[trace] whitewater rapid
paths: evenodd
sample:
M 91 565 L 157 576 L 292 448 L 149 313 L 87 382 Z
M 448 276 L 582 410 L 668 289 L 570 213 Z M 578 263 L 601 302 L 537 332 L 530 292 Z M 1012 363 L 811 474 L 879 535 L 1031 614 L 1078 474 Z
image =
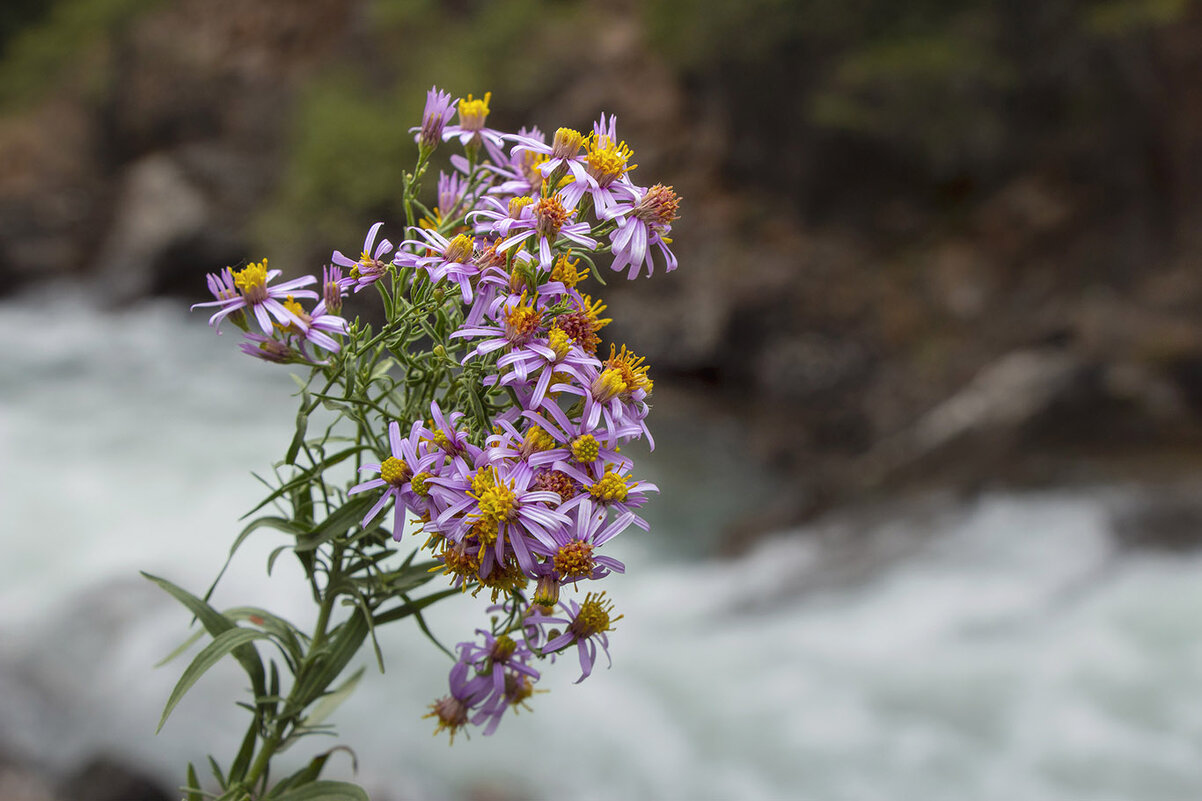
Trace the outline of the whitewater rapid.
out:
M 734 450 L 738 438 L 716 424 L 709 443 L 668 435 L 645 465 L 666 496 L 654 502 L 654 534 L 627 533 L 611 546 L 629 572 L 606 583 L 624 617 L 612 639 L 614 666 L 573 687 L 574 664 L 550 666 L 533 710 L 506 720 L 496 735 L 446 743 L 420 715 L 445 688 L 449 660 L 407 625 L 382 633 L 387 673 L 371 665 L 355 696 L 334 716 L 341 737 L 302 742 L 287 756 L 295 762 L 342 741 L 354 747 L 360 763 L 357 778 L 378 801 L 483 797 L 551 799 L 763 799 L 975 801 L 1194 801 L 1202 791 L 1202 556 L 1119 551 L 1111 534 L 1127 492 L 1113 487 L 901 503 L 882 516 L 844 514 L 807 531 L 785 532 L 735 561 L 707 556 L 720 526 L 781 489 L 760 477 L 706 454 Z M 113 754 L 174 785 L 188 760 L 229 759 L 245 724 L 242 675 L 231 662 L 205 676 L 155 737 L 159 713 L 185 662 L 152 666 L 186 636 L 188 614 L 137 575 L 144 569 L 201 592 L 220 568 L 241 516 L 261 495 L 249 471 L 267 471 L 292 436 L 292 383 L 284 370 L 239 355 L 233 330 L 221 338 L 166 301 L 108 315 L 77 299 L 43 297 L 0 304 L 0 490 L 0 750 L 61 771 L 96 753 Z M 267 532 L 248 543 L 217 590 L 216 606 L 262 605 L 306 625 L 313 616 L 299 571 L 282 559 L 268 581 L 262 565 L 281 537 Z M 854 580 L 834 580 L 822 546 L 824 527 L 859 527 L 866 542 L 886 543 L 890 558 Z M 435 633 L 452 645 L 481 623 L 484 602 L 467 598 L 441 603 L 429 618 Z M 331 775 L 351 777 L 349 759 L 338 754 Z

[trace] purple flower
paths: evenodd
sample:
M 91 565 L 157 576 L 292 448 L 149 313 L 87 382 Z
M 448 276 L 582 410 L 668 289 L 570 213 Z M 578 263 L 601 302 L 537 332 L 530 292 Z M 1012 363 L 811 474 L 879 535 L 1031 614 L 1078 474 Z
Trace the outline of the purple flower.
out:
M 530 396 L 530 408 L 540 408 L 549 389 L 553 376 L 574 378 L 583 384 L 589 380 L 590 370 L 594 373 L 601 363 L 571 341 L 565 332 L 557 326 L 552 326 L 545 337 L 515 347 L 498 359 L 497 368 L 502 371 L 499 381 L 501 385 L 528 385 L 533 375 L 539 375 Z
M 348 325 L 346 319 L 327 312 L 325 300 L 320 301 L 311 312 L 306 312 L 291 294 L 285 299 L 284 307 L 303 323 L 303 326 L 291 325 L 281 327 L 282 331 L 287 335 L 321 348 L 331 353 L 338 353 L 341 344 L 329 335 L 333 334 L 341 336 L 347 333 Z
M 360 467 L 360 472 L 371 471 L 380 473 L 380 477 L 354 486 L 348 492 L 348 496 L 380 487 L 387 487 L 375 505 L 366 513 L 361 522 L 363 528 L 376 517 L 390 499 L 395 499 L 394 519 L 392 537 L 398 541 L 403 537 L 404 513 L 407 508 L 417 514 L 421 514 L 425 505 L 423 500 L 426 489 L 418 476 L 436 462 L 437 454 L 419 453 L 419 440 L 423 429 L 420 420 L 414 422 L 409 438 L 401 439 L 398 422 L 389 423 L 389 440 L 391 455 L 380 463 L 367 464 Z
M 459 662 L 468 666 L 470 676 L 472 671 L 476 676 L 470 690 L 480 709 L 471 719 L 476 726 L 487 722 L 484 733 L 487 737 L 494 732 L 504 712 L 512 706 L 521 703 L 532 693 L 532 686 L 540 677 L 539 671 L 528 665 L 535 657 L 528 645 L 507 635 L 496 636 L 485 630 L 476 630 L 485 639 L 481 646 L 467 641 L 459 644 Z
M 428 152 L 436 148 L 442 138 L 444 128 L 451 115 L 451 107 L 455 103 L 450 93 L 443 92 L 432 86 L 428 93 L 420 128 L 409 129 L 411 133 L 417 131 L 416 141 L 422 150 Z
M 553 492 L 530 489 L 534 474 L 527 463 L 520 461 L 497 460 L 478 469 L 474 475 L 462 477 L 458 483 L 438 481 L 444 492 L 458 497 L 443 512 L 435 522 L 435 527 L 449 539 L 459 543 L 469 538 L 478 543 L 480 563 L 479 576 L 486 577 L 495 566 L 505 566 L 507 553 L 511 551 L 523 573 L 529 576 L 534 574 L 535 566 L 530 551 L 530 542 L 537 539 L 550 547 L 554 541 L 549 530 L 568 524 L 566 516 L 547 508 L 544 504 L 551 503 L 558 505 L 561 499 Z
M 568 203 L 566 192 L 539 198 L 530 205 L 531 213 L 528 217 L 515 220 L 508 225 L 506 233 L 496 232 L 508 237 L 497 245 L 497 251 L 506 251 L 533 236 L 537 236 L 539 264 L 544 271 L 553 268 L 552 249 L 561 236 L 576 245 L 591 250 L 597 248 L 597 241 L 586 235 L 591 232 L 591 225 L 587 222 L 572 223 L 571 220 L 575 214 L 575 201 Z
M 607 524 L 608 515 L 605 509 L 594 505 L 587 498 L 572 509 L 571 523 L 553 532 L 556 548 L 548 548 L 538 542 L 532 547 L 536 554 L 549 560 L 559 583 L 575 582 L 582 579 L 600 579 L 612 572 L 624 573 L 623 563 L 611 557 L 595 554 L 595 550 L 623 532 L 635 519 L 634 513 L 628 511 L 617 516 L 614 521 Z
M 513 153 L 525 152 L 540 155 L 543 159 L 536 165 L 541 178 L 549 178 L 557 169 L 562 169 L 561 174 L 570 172 L 575 181 L 587 184 L 592 180 L 585 169 L 585 160 L 581 150 L 586 138 L 573 129 L 559 128 L 554 135 L 552 143 L 548 146 L 541 136 L 537 138 L 520 133 L 512 139 L 518 143 L 512 150 Z
M 473 238 L 466 234 L 458 234 L 450 240 L 436 231 L 428 229 L 415 229 L 421 239 L 405 241 L 402 246 L 415 245 L 425 250 L 428 255 L 418 256 L 406 252 L 398 256 L 399 262 L 426 270 L 432 282 L 437 283 L 445 279 L 453 280 L 459 286 L 464 304 L 471 304 L 474 295 L 472 282 L 479 274 L 482 268 L 473 261 L 475 246 Z
M 376 244 L 376 237 L 384 222 L 377 222 L 370 229 L 364 241 L 362 253 L 357 261 L 353 261 L 339 251 L 333 252 L 332 259 L 335 264 L 350 269 L 349 280 L 353 283 L 355 293 L 381 279 L 387 272 L 388 263 L 383 260 L 394 249 L 387 237 Z
M 559 509 L 565 513 L 579 504 L 591 503 L 590 498 L 605 508 L 613 508 L 623 516 L 630 515 L 629 522 L 646 531 L 649 527 L 645 520 L 637 516 L 633 510 L 644 505 L 647 492 L 658 492 L 658 487 L 653 483 L 632 479 L 629 475 L 629 464 L 618 466 L 609 464 L 598 470 L 596 465 L 579 468 L 561 460 L 553 464 L 554 469 L 563 473 L 584 487 L 585 492 L 567 501 Z
M 599 122 L 595 123 L 593 133 L 586 142 L 586 153 L 584 157 L 585 180 L 575 180 L 564 188 L 565 202 L 572 206 L 576 205 L 585 194 L 591 195 L 598 217 L 605 218 L 615 203 L 635 197 L 635 189 L 626 175 L 637 166 L 629 163 L 632 153 L 625 143 L 618 140 L 616 133 L 616 117 L 612 115 L 607 119 L 603 113 Z
M 492 92 L 487 92 L 482 99 L 476 99 L 470 94 L 464 99 L 458 100 L 458 111 L 459 123 L 445 127 L 442 137 L 445 142 L 453 138 L 458 138 L 464 147 L 483 141 L 497 150 L 503 145 L 504 133 L 485 127 L 485 122 L 490 111 L 489 104 Z
M 272 316 L 283 325 L 297 325 L 303 328 L 307 325 L 286 308 L 280 300 L 291 295 L 296 297 L 317 298 L 316 292 L 299 288 L 316 282 L 315 276 L 306 276 L 269 287 L 268 283 L 282 273 L 278 270 L 267 270 L 267 259 L 234 271 L 228 267 L 219 274 L 210 274 L 207 278 L 208 286 L 218 300 L 194 304 L 191 308 L 218 306 L 219 310 L 210 317 L 209 323 L 219 330 L 220 322 L 235 311 L 243 310 L 253 314 L 264 334 L 272 335 Z
M 628 278 L 633 279 L 639 275 L 642 267 L 646 265 L 648 277 L 653 273 L 654 266 L 651 247 L 658 247 L 665 259 L 665 271 L 672 272 L 677 266 L 677 259 L 668 247 L 671 240 L 665 236 L 670 232 L 672 222 L 678 217 L 679 199 L 671 187 L 657 184 L 642 192 L 633 202 L 614 204 L 608 215 L 618 218 L 617 227 L 610 236 L 614 259 L 610 267 L 617 272 L 630 267 Z
M 240 344 L 240 348 L 244 353 L 269 362 L 280 364 L 306 362 L 304 355 L 288 344 L 267 336 L 246 332 L 244 336 L 244 341 Z
M 531 465 L 544 465 L 562 461 L 582 465 L 607 465 L 630 466 L 630 459 L 619 455 L 616 440 L 634 437 L 642 433 L 638 427 L 631 425 L 611 433 L 596 427 L 589 427 L 585 418 L 571 419 L 557 404 L 545 404 L 540 411 L 528 411 L 523 414 L 539 426 L 557 445 L 530 457 Z
M 543 645 L 541 649 L 542 653 L 553 653 L 573 644 L 577 646 L 582 675 L 575 683 L 581 682 L 590 675 L 596 660 L 598 643 L 609 658 L 607 633 L 622 616 L 612 617 L 613 606 L 603 593 L 588 593 L 583 603 L 571 601 L 561 604 L 565 617 L 551 617 L 543 615 L 537 610 L 527 618 L 527 623 L 540 627 L 550 624 L 566 624 L 566 630 Z

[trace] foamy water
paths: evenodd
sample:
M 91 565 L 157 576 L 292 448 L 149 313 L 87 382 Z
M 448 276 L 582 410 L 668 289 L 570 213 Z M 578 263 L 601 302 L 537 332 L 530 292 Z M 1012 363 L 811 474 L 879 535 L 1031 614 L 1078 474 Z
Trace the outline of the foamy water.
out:
M 894 562 L 854 584 L 828 582 L 813 536 L 782 537 L 733 562 L 703 557 L 717 523 L 758 491 L 703 472 L 698 457 L 668 437 L 646 465 L 668 496 L 657 501 L 655 535 L 628 533 L 611 546 L 630 571 L 606 582 L 624 617 L 612 638 L 615 666 L 574 687 L 575 663 L 548 666 L 534 712 L 507 719 L 495 736 L 446 743 L 421 716 L 430 700 L 445 692 L 448 659 L 405 623 L 381 633 L 388 673 L 370 668 L 356 695 L 335 715 L 341 738 L 304 740 L 285 756 L 295 762 L 342 741 L 356 749 L 362 782 L 376 799 L 459 799 L 492 790 L 502 798 L 581 799 L 1107 800 L 1198 799 L 1202 787 L 1202 557 L 1116 553 L 1110 543 L 1111 516 L 1123 500 L 1103 490 L 987 496 L 971 503 L 899 508 L 891 520 L 861 523 L 874 540 L 908 543 Z M 185 662 L 151 667 L 185 637 L 188 614 L 136 574 L 143 568 L 200 593 L 218 571 L 243 514 L 261 495 L 248 470 L 268 470 L 292 436 L 292 384 L 285 372 L 240 356 L 232 330 L 221 338 L 166 303 L 111 317 L 74 301 L 0 304 L 0 333 L 9 346 L 0 366 L 0 747 L 60 770 L 100 750 L 136 763 L 174 784 L 187 761 L 229 760 L 245 725 L 242 676 L 231 661 L 202 678 L 156 738 L 158 715 Z M 282 558 L 272 579 L 264 577 L 265 556 L 284 539 L 268 532 L 249 542 L 216 593 L 216 606 L 261 604 L 305 625 L 314 614 L 298 570 Z M 429 617 L 436 634 L 452 645 L 481 623 L 483 601 L 441 603 Z M 349 760 L 338 754 L 330 775 L 349 777 Z

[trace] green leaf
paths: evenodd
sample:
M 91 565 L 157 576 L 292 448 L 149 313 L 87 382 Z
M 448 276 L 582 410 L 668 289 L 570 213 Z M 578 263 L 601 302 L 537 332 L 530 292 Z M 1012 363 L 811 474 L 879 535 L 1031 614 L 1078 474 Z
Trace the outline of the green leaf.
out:
M 345 751 L 351 758 L 353 772 L 358 773 L 358 760 L 354 752 L 347 746 L 339 745 L 317 756 L 305 767 L 288 777 L 280 781 L 273 790 L 273 793 L 282 793 L 289 788 L 301 786 L 316 782 L 323 768 L 333 754 L 340 751 Z
M 366 637 L 369 629 L 368 624 L 363 614 L 356 608 L 349 618 L 338 627 L 331 639 L 329 646 L 314 661 L 311 668 L 299 677 L 292 696 L 298 700 L 300 709 L 304 708 L 315 699 L 325 693 L 326 689 L 337 677 L 355 655 Z
M 362 666 L 337 688 L 321 698 L 312 711 L 300 724 L 304 727 L 313 727 L 321 724 L 348 698 L 355 689 L 366 669 Z
M 223 576 L 236 552 L 251 533 L 260 528 L 266 527 L 297 536 L 304 533 L 304 529 L 287 519 L 279 517 L 267 516 L 253 521 L 244 528 L 236 538 L 219 573 L 204 596 L 206 601 L 211 597 L 217 585 Z
M 323 780 L 303 785 L 294 789 L 289 790 L 278 796 L 269 796 L 277 801 L 370 801 L 369 796 L 361 787 L 350 783 Z
M 203 797 L 194 765 L 190 761 L 187 768 L 186 779 L 187 783 L 186 787 L 180 788 L 187 794 L 184 801 L 203 801 Z
M 304 656 L 298 630 L 288 621 L 261 608 L 246 606 L 226 610 L 225 615 L 229 618 L 235 620 L 246 620 L 271 634 L 297 663 Z
M 161 730 L 169 715 L 185 694 L 205 672 L 228 654 L 243 646 L 247 646 L 255 640 L 268 638 L 265 633 L 249 629 L 235 627 L 218 634 L 210 644 L 203 649 L 184 672 L 170 696 L 156 732 Z M 260 661 L 259 666 L 260 674 L 262 670 Z
M 210 634 L 215 637 L 235 627 L 234 622 L 220 613 L 210 605 L 167 580 L 143 572 L 142 575 L 154 582 L 178 600 L 192 612 Z M 234 655 L 242 666 L 251 681 L 255 695 L 265 695 L 265 676 L 261 660 L 253 646 L 246 645 L 234 651 Z
M 306 411 L 308 404 L 308 393 L 304 392 L 301 406 L 297 413 L 296 422 L 296 430 L 293 438 L 284 458 L 285 463 L 291 465 L 295 464 L 296 458 L 303 443 L 307 431 L 308 415 Z
M 215 759 L 210 755 L 208 758 L 210 769 L 217 781 L 220 788 L 224 790 L 228 788 L 228 783 L 219 766 Z
M 294 549 L 299 553 L 313 550 L 325 543 L 343 534 L 353 526 L 357 525 L 365 512 L 379 499 L 377 493 L 367 493 L 351 500 L 326 517 L 324 521 L 301 539 Z

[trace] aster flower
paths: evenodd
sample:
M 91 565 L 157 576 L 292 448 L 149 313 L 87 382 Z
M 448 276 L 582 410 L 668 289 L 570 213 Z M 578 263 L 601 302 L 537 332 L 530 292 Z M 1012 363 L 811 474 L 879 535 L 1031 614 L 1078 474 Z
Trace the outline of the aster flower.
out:
M 609 210 L 609 215 L 617 219 L 617 228 L 609 235 L 614 257 L 611 267 L 617 273 L 630 266 L 628 278 L 633 279 L 639 275 L 642 267 L 646 265 L 648 277 L 653 273 L 652 247 L 658 247 L 665 260 L 665 271 L 670 272 L 677 267 L 677 259 L 668 247 L 671 240 L 666 238 L 671 228 L 671 223 L 678 218 L 679 199 L 671 187 L 657 184 L 646 190 L 640 190 L 635 200 L 625 203 L 617 203 Z
M 529 624 L 540 627 L 553 624 L 566 625 L 566 629 L 560 634 L 547 642 L 540 650 L 544 653 L 554 653 L 575 643 L 583 675 L 575 683 L 579 683 L 590 675 L 596 660 L 598 643 L 609 659 L 607 632 L 612 631 L 613 625 L 624 616 L 612 617 L 613 606 L 603 593 L 588 593 L 582 604 L 571 600 L 561 604 L 564 617 L 550 617 L 536 611 L 526 619 Z
M 347 294 L 349 287 L 355 282 L 351 279 L 344 278 L 341 267 L 326 265 L 322 272 L 321 287 L 325 314 L 338 315 L 341 310 L 343 299 Z
M 479 274 L 481 269 L 472 259 L 476 243 L 469 234 L 459 234 L 450 239 L 432 229 L 414 229 L 421 238 L 404 242 L 402 247 L 411 245 L 423 248 L 428 255 L 422 256 L 412 255 L 407 252 L 398 255 L 398 262 L 425 270 L 434 284 L 446 279 L 453 281 L 459 286 L 464 304 L 470 304 L 473 299 L 473 281 Z
M 488 696 L 488 683 L 472 673 L 467 662 L 457 661 L 449 673 L 449 695 L 442 697 L 429 706 L 431 710 L 423 718 L 433 718 L 437 721 L 436 734 L 445 730 L 449 732 L 452 744 L 455 734 L 467 725 L 473 712 Z
M 428 91 L 421 126 L 410 129 L 410 133 L 418 132 L 414 140 L 425 154 L 434 150 L 442 139 L 444 129 L 451 115 L 451 108 L 455 103 L 450 93 L 439 91 L 435 85 Z
M 533 374 L 538 376 L 531 393 L 529 409 L 542 406 L 554 375 L 561 381 L 567 378 L 574 378 L 582 383 L 589 381 L 590 367 L 594 371 L 600 365 L 597 360 L 571 341 L 565 332 L 557 326 L 552 326 L 545 337 L 516 347 L 498 359 L 497 368 L 502 371 L 498 382 L 502 385 L 528 385 Z
M 595 123 L 593 133 L 585 143 L 586 151 L 584 158 L 585 180 L 576 179 L 564 188 L 565 204 L 575 207 L 586 194 L 590 196 L 599 217 L 605 218 L 612 207 L 619 201 L 633 198 L 636 190 L 626 175 L 637 166 L 629 163 L 632 153 L 623 141 L 619 141 L 616 134 L 616 117 L 612 115 L 607 119 L 603 113 L 599 122 Z
M 485 337 L 465 359 L 489 353 L 498 349 L 526 344 L 537 335 L 542 327 L 543 312 L 538 306 L 538 298 L 530 300 L 524 291 L 520 296 L 510 295 L 499 297 L 495 300 L 488 316 L 495 321 L 494 325 L 464 326 L 451 334 L 452 338 Z
M 444 455 L 444 461 L 458 462 L 464 472 L 475 467 L 482 454 L 482 450 L 470 442 L 468 432 L 457 427 L 458 422 L 466 416 L 460 411 L 445 415 L 436 401 L 431 403 L 431 418 L 423 429 L 421 436 Z
M 553 443 L 538 454 L 530 457 L 531 464 L 537 466 L 552 464 L 560 461 L 582 466 L 601 465 L 603 470 L 606 465 L 629 466 L 631 461 L 619 453 L 616 441 L 641 435 L 641 431 L 637 426 L 631 425 L 611 433 L 601 428 L 589 427 L 584 417 L 572 419 L 556 404 L 547 404 L 537 411 L 525 411 L 524 415 L 539 427 Z
M 507 156 L 503 153 L 495 154 L 493 163 L 484 165 L 484 168 L 495 174 L 500 181 L 488 190 L 488 194 L 519 196 L 535 194 L 540 190 L 544 180 L 542 169 L 547 157 L 533 148 L 513 148 Z M 509 137 L 516 140 L 542 144 L 545 139 L 544 134 L 537 127 L 530 129 L 522 128 L 517 135 Z
M 331 353 L 338 353 L 341 344 L 329 335 L 333 334 L 341 336 L 347 334 L 348 324 L 343 317 L 327 313 L 325 300 L 320 301 L 311 312 L 306 312 L 300 304 L 290 294 L 284 302 L 284 307 L 303 323 L 303 327 L 296 325 L 280 326 L 281 330 L 288 335 L 321 348 Z
M 507 553 L 511 552 L 526 575 L 534 575 L 534 565 L 529 548 L 531 538 L 549 544 L 554 542 L 549 530 L 568 523 L 565 516 L 548 508 L 544 504 L 552 503 L 558 505 L 560 498 L 553 493 L 531 489 L 534 473 L 526 463 L 500 460 L 482 467 L 464 483 L 439 482 L 445 489 L 459 496 L 457 502 L 450 504 L 435 522 L 437 529 L 449 539 L 458 542 L 470 537 L 479 543 L 480 577 L 488 576 L 494 565 L 505 565 Z
M 303 353 L 302 353 L 290 345 L 274 338 L 246 332 L 243 341 L 240 345 L 242 352 L 265 361 L 280 364 L 308 362 Z
M 511 706 L 528 698 L 534 682 L 540 678 L 539 671 L 529 665 L 535 656 L 526 643 L 506 635 L 494 636 L 490 631 L 476 630 L 484 639 L 483 643 L 464 642 L 459 644 L 459 662 L 469 666 L 469 676 L 474 671 L 476 680 L 488 689 L 485 694 L 473 686 L 476 696 L 484 695 L 478 703 L 480 711 L 471 718 L 474 725 L 487 724 L 483 733 L 488 736 L 494 732 L 504 712 Z
M 306 276 L 268 287 L 269 282 L 281 274 L 280 270 L 267 270 L 267 258 L 236 271 L 228 267 L 219 274 L 210 274 L 207 279 L 210 290 L 217 297 L 215 301 L 193 304 L 191 309 L 216 306 L 220 309 L 210 317 L 209 324 L 219 330 L 220 322 L 231 314 L 240 310 L 253 315 L 266 335 L 272 334 L 272 317 L 285 325 L 294 324 L 303 328 L 306 324 L 285 308 L 280 299 L 290 295 L 316 299 L 316 292 L 299 288 L 316 282 L 315 276 Z
M 646 493 L 659 491 L 657 486 L 650 482 L 632 479 L 629 475 L 629 465 L 608 464 L 598 470 L 595 466 L 583 469 L 564 461 L 558 461 L 553 464 L 554 469 L 560 471 L 583 486 L 584 492 L 560 505 L 560 511 L 566 512 L 578 505 L 593 501 L 605 508 L 615 509 L 621 515 L 632 515 L 627 523 L 633 523 L 645 531 L 650 529 L 645 520 L 635 514 L 634 510 L 646 503 Z
M 499 251 L 506 251 L 531 237 L 537 237 L 539 264 L 542 269 L 549 270 L 553 267 L 552 248 L 560 237 L 580 247 L 592 250 L 597 247 L 597 242 L 586 234 L 591 233 L 591 225 L 587 222 L 570 223 L 575 213 L 575 202 L 568 202 L 566 192 L 538 198 L 530 205 L 531 213 L 528 218 L 514 220 L 504 235 L 505 239 L 496 246 Z
M 558 128 L 549 146 L 541 136 L 537 138 L 519 134 L 513 138 L 517 143 L 512 149 L 513 153 L 525 152 L 543 157 L 537 163 L 537 168 L 541 176 L 549 181 L 553 188 L 559 183 L 559 179 L 551 179 L 558 169 L 561 175 L 570 172 L 574 181 L 589 184 L 593 179 L 588 175 L 582 150 L 585 143 L 585 137 L 575 130 L 567 128 Z
M 419 515 L 424 509 L 423 495 L 416 490 L 426 490 L 421 484 L 415 489 L 413 483 L 417 475 L 433 466 L 437 459 L 436 454 L 419 454 L 418 443 L 422 429 L 420 421 L 415 421 L 408 438 L 401 439 L 399 424 L 394 421 L 389 424 L 389 440 L 391 455 L 382 462 L 363 465 L 359 472 L 378 472 L 380 477 L 356 485 L 347 492 L 348 496 L 383 487 L 388 487 L 360 522 L 364 528 L 376 517 L 390 499 L 395 500 L 394 518 L 392 537 L 398 541 L 403 537 L 404 515 L 406 508 Z
M 334 264 L 350 269 L 349 278 L 357 292 L 379 280 L 387 273 L 388 264 L 383 258 L 393 251 L 393 244 L 386 238 L 376 244 L 376 238 L 384 222 L 377 222 L 371 228 L 365 238 L 362 251 L 358 260 L 352 260 L 336 250 L 331 257 Z
M 505 135 L 498 131 L 484 126 L 490 111 L 489 106 L 491 92 L 487 92 L 482 99 L 476 99 L 470 94 L 464 99 L 458 100 L 458 124 L 446 126 L 442 135 L 444 142 L 457 137 L 465 148 L 474 143 L 484 142 L 497 150 L 502 146 Z
M 606 510 L 586 499 L 573 507 L 569 525 L 555 530 L 553 534 L 556 548 L 548 548 L 541 543 L 534 544 L 533 549 L 537 555 L 544 557 L 553 569 L 555 577 L 560 584 L 575 582 L 584 579 L 600 579 L 612 572 L 624 573 L 624 564 L 613 557 L 596 554 L 596 550 L 628 528 L 635 518 L 634 513 L 629 511 L 621 514 L 607 524 L 608 516 Z

